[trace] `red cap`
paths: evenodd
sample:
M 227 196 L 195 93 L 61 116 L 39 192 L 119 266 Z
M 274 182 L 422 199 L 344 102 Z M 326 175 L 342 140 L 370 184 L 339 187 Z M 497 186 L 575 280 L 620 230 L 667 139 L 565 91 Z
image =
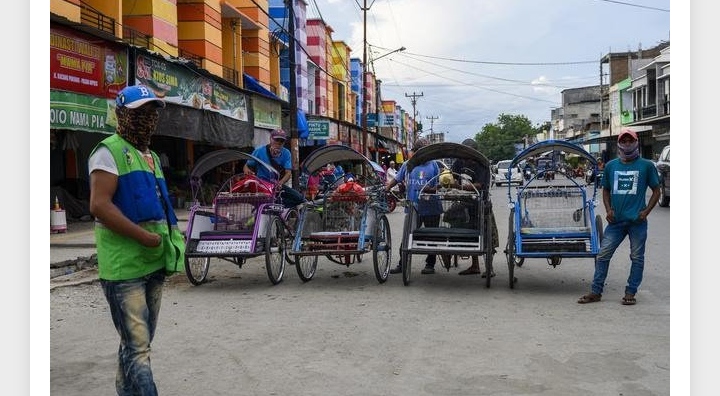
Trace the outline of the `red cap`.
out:
M 637 133 L 629 129 L 623 129 L 619 135 L 618 136 L 618 142 L 626 135 L 630 135 L 633 139 L 634 140 L 638 140 Z

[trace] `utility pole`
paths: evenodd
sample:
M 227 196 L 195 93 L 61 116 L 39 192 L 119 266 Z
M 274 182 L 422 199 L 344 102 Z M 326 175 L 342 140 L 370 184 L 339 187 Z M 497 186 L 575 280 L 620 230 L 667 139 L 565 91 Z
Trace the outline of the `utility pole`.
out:
M 433 134 L 433 126 L 434 120 L 438 119 L 440 117 L 438 116 L 427 116 L 426 118 L 430 120 L 431 124 L 430 131 L 431 137 Z
M 299 187 L 298 168 L 299 170 L 299 147 L 297 125 L 297 100 L 296 77 L 296 57 L 295 51 L 296 45 L 295 41 L 294 6 L 294 0 L 285 0 L 289 11 L 288 25 L 289 41 L 289 83 L 290 87 L 289 91 L 290 123 L 290 145 L 292 168 L 292 187 L 296 189 Z
M 367 11 L 370 9 L 367 6 L 367 0 L 364 0 L 362 11 L 363 11 L 363 58 L 361 83 L 362 85 L 362 99 L 361 103 L 362 107 L 361 112 L 361 121 L 363 137 L 363 148 L 362 153 L 367 156 L 369 156 L 368 147 L 367 115 L 367 80 L 366 82 L 367 74 Z
M 417 115 L 416 108 L 417 98 L 423 96 L 422 92 L 418 94 L 414 92 L 410 95 L 406 93 L 405 92 L 405 96 L 408 97 L 412 98 L 411 103 L 413 107 L 413 142 L 412 140 L 413 144 L 416 139 L 417 141 L 417 124 L 416 119 Z

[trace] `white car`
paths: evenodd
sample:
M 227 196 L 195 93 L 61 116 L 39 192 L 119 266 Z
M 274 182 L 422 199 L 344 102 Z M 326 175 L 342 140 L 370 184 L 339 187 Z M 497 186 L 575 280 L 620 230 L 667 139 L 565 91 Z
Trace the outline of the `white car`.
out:
M 494 180 L 495 184 L 499 186 L 505 184 L 516 184 L 520 187 L 524 183 L 522 171 L 518 165 L 510 172 L 509 171 L 509 167 L 512 161 L 513 160 L 502 160 L 497 163 L 497 173 Z M 511 173 L 511 178 L 508 182 L 508 174 Z

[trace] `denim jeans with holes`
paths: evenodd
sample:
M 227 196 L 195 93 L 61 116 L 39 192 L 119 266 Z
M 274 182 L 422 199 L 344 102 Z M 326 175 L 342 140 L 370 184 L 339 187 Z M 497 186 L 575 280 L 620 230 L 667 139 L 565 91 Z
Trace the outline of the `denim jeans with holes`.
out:
M 647 221 L 623 221 L 621 222 L 609 223 L 604 230 L 604 234 L 599 253 L 596 259 L 595 272 L 592 287 L 592 293 L 598 294 L 602 294 L 604 285 L 608 272 L 609 264 L 612 257 L 617 248 L 628 235 L 630 244 L 630 253 L 631 267 L 626 286 L 625 293 L 635 295 L 637 291 L 643 276 L 645 249 L 648 225 Z
M 101 284 L 107 301 L 109 305 L 114 325 L 120 337 L 120 343 L 118 351 L 118 370 L 116 374 L 116 391 L 119 396 L 140 395 L 157 395 L 157 391 L 152 374 L 150 360 L 151 343 L 153 339 L 157 323 L 161 303 L 162 291 L 165 275 L 164 269 L 141 278 L 124 281 L 112 281 L 102 280 Z

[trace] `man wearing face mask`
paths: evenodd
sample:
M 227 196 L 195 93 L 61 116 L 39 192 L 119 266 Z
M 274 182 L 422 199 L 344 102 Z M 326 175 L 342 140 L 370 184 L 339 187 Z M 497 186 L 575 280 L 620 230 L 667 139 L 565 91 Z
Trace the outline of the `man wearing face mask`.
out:
M 151 138 L 155 131 L 161 109 L 165 107 L 165 103 L 156 97 L 149 87 L 139 85 L 128 86 L 119 92 L 116 101 L 117 130 L 115 134 L 102 140 L 92 152 L 88 161 L 90 176 L 90 211 L 96 217 L 95 232 L 99 279 L 109 307 L 112 320 L 120 337 L 115 385 L 118 395 L 140 394 L 145 395 L 158 395 L 150 363 L 150 352 L 160 309 L 163 283 L 166 275 L 166 261 L 180 261 L 179 250 L 172 244 L 171 235 L 181 235 L 177 230 L 177 217 L 173 211 L 159 157 L 149 147 Z
M 659 180 L 655 165 L 650 161 L 639 156 L 639 143 L 636 133 L 629 129 L 623 129 L 618 138 L 617 150 L 618 158 L 611 160 L 605 165 L 601 181 L 603 189 L 603 203 L 605 208 L 607 224 L 596 261 L 594 277 L 590 293 L 579 298 L 578 303 L 582 304 L 600 301 L 608 271 L 610 261 L 617 248 L 627 235 L 630 242 L 630 255 L 631 265 L 624 296 L 620 302 L 624 305 L 633 305 L 637 302 L 635 296 L 642 280 L 643 275 L 645 248 L 647 237 L 647 217 L 658 202 L 660 195 Z M 652 189 L 652 195 L 646 204 L 645 197 L 647 188 Z

